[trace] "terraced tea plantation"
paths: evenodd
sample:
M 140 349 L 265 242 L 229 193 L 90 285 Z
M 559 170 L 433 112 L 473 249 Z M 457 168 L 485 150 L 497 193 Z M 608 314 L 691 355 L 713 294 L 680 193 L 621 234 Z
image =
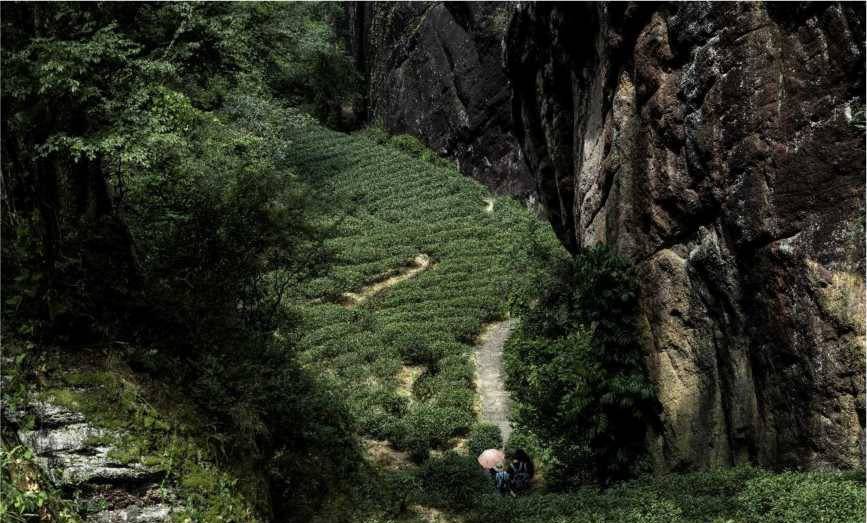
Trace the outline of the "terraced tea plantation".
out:
M 490 425 L 479 425 L 479 399 L 474 383 L 473 354 L 481 326 L 505 318 L 513 289 L 526 301 L 526 281 L 535 281 L 543 267 L 531 264 L 527 247 L 554 256 L 566 255 L 552 233 L 515 200 L 498 198 L 449 167 L 424 159 L 429 153 L 411 155 L 387 144 L 402 146 L 403 137 L 344 135 L 299 118 L 288 130 L 290 160 L 296 172 L 320 191 L 331 207 L 322 225 L 328 232 L 329 265 L 324 276 L 305 283 L 295 300 L 301 316 L 300 360 L 304 366 L 327 381 L 326 388 L 347 405 L 374 466 L 355 490 L 351 503 L 338 503 L 318 515 L 317 521 L 502 522 L 543 523 L 566 521 L 659 523 L 721 521 L 765 522 L 816 521 L 859 521 L 865 492 L 858 474 L 776 474 L 749 467 L 641 478 L 601 492 L 592 486 L 561 493 L 538 488 L 516 498 L 498 496 L 461 439 L 471 432 L 467 448 L 491 445 Z M 511 444 L 527 448 L 543 469 L 556 465 L 525 427 L 517 427 Z
M 388 442 L 397 449 L 408 450 L 417 461 L 424 458 L 430 449 L 452 448 L 477 420 L 472 353 L 474 340 L 484 323 L 505 317 L 512 279 L 522 277 L 513 264 L 534 218 L 519 202 L 505 198 L 493 200 L 488 190 L 450 168 L 439 166 L 362 137 L 343 135 L 306 122 L 289 130 L 291 157 L 297 173 L 324 191 L 334 212 L 329 214 L 327 247 L 331 253 L 328 274 L 307 283 L 302 292 L 302 363 L 330 379 L 347 403 L 365 437 Z M 546 248 L 559 253 L 561 248 L 546 226 L 534 233 Z

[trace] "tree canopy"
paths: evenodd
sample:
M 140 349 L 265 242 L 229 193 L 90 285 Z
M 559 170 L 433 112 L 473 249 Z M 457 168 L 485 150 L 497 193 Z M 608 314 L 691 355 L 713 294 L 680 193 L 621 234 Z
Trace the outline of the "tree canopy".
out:
M 228 282 L 238 294 L 224 292 L 219 295 L 239 297 L 245 308 L 264 311 L 262 279 L 276 269 L 297 266 L 311 240 L 301 204 L 303 189 L 281 159 L 280 122 L 287 118 L 286 106 L 299 106 L 328 120 L 352 92 L 355 77 L 331 27 L 341 10 L 333 4 L 269 3 L 144 3 L 8 3 L 3 5 L 3 217 L 6 307 L 24 332 L 66 339 L 104 336 L 132 323 L 130 309 L 157 301 L 187 321 L 202 319 L 202 292 Z

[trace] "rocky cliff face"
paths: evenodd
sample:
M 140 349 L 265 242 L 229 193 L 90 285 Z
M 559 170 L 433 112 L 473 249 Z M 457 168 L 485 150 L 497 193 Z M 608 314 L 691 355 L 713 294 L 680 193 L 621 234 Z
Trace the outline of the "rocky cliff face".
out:
M 409 133 L 418 137 L 438 153 L 457 161 L 461 171 L 500 193 L 527 195 L 533 191 L 532 179 L 521 156 L 521 150 L 510 132 L 512 126 L 510 105 L 511 95 L 502 65 L 502 42 L 512 10 L 512 5 L 495 2 L 467 3 L 459 2 L 354 2 L 347 5 L 350 50 L 359 68 L 367 78 L 366 109 L 368 122 L 381 124 L 391 133 Z
M 664 407 L 663 430 L 649 442 L 659 469 L 691 469 L 749 461 L 765 465 L 811 468 L 860 466 L 864 460 L 864 237 L 865 145 L 863 129 L 864 57 L 864 4 L 685 3 L 668 5 L 539 3 L 521 6 L 513 16 L 506 43 L 507 72 L 514 89 L 514 128 L 560 240 L 573 251 L 602 241 L 636 262 L 640 271 L 648 364 Z

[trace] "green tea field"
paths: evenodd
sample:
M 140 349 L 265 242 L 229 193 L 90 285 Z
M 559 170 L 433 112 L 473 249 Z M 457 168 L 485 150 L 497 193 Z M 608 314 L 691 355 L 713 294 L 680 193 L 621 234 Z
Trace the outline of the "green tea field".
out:
M 548 227 L 537 227 L 538 219 L 516 200 L 495 197 L 475 182 L 425 155 L 409 154 L 371 132 L 346 136 L 301 119 L 287 130 L 293 168 L 307 183 L 321 188 L 331 210 L 321 225 L 328 233 L 329 264 L 326 273 L 304 285 L 295 302 L 302 317 L 300 355 L 303 366 L 322 378 L 348 408 L 364 447 L 368 479 L 344 503 L 336 502 L 320 512 L 318 521 L 512 522 L 578 522 L 831 521 L 843 514 L 843 521 L 855 521 L 864 491 L 853 474 L 776 474 L 748 467 L 638 479 L 604 491 L 591 486 L 564 493 L 547 492 L 540 477 L 530 493 L 514 498 L 498 496 L 474 460 L 476 451 L 500 443 L 491 426 L 481 422 L 473 358 L 483 326 L 507 318 L 510 297 L 544 268 L 529 261 L 528 248 L 541 249 L 554 258 L 565 254 Z M 518 426 L 506 448 L 522 446 L 532 453 L 543 473 L 558 464 L 525 428 Z M 823 502 L 814 504 L 802 502 L 812 497 Z
M 507 299 L 514 279 L 523 276 L 510 266 L 532 220 L 537 220 L 518 202 L 509 198 L 494 199 L 487 190 L 450 168 L 436 165 L 369 139 L 344 135 L 310 124 L 290 132 L 292 160 L 299 175 L 322 188 L 334 210 L 326 224 L 331 262 L 328 273 L 304 286 L 302 355 L 304 364 L 331 378 L 346 400 L 365 438 L 388 441 L 396 449 L 410 451 L 418 461 L 431 449 L 448 449 L 468 432 L 477 419 L 472 360 L 473 343 L 482 326 L 507 315 Z M 554 250 L 561 249 L 547 227 L 538 229 L 539 240 Z

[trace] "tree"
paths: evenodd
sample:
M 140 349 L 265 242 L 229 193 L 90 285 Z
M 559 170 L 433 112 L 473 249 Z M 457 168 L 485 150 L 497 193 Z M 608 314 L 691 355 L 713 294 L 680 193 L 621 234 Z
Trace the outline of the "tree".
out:
M 603 246 L 581 252 L 557 270 L 558 277 L 543 290 L 537 305 L 526 310 L 521 329 L 509 342 L 506 355 L 507 385 L 517 401 L 519 422 L 531 429 L 549 446 L 562 465 L 553 483 L 574 483 L 590 476 L 603 483 L 633 475 L 639 468 L 644 451 L 645 428 L 657 418 L 658 406 L 653 388 L 647 377 L 639 340 L 637 280 L 628 262 L 612 254 Z
M 181 297 L 192 273 L 202 277 L 197 292 L 235 268 L 234 305 L 242 301 L 247 312 L 266 294 L 254 280 L 280 290 L 272 275 L 307 256 L 298 249 L 311 241 L 297 182 L 267 149 L 279 150 L 279 125 L 260 126 L 248 109 L 275 113 L 283 103 L 305 104 L 323 111 L 337 107 L 353 85 L 350 67 L 326 21 L 341 10 L 331 5 L 191 3 L 11 3 L 3 5 L 3 206 L 5 319 L 25 333 L 66 341 L 133 336 L 146 327 L 136 322 L 144 302 L 167 298 L 169 286 Z M 208 224 L 213 241 L 218 231 L 238 233 L 241 219 L 259 235 L 292 224 L 284 234 L 258 238 L 251 246 L 242 234 L 210 244 L 210 257 L 196 257 L 184 242 L 174 244 L 189 256 L 167 259 L 171 237 L 153 235 L 164 224 L 177 234 L 190 234 L 206 215 L 226 219 Z M 217 187 L 231 179 L 235 194 L 217 194 Z M 182 317 L 199 318 L 193 307 Z M 179 304 L 170 298 L 163 311 Z M 235 261 L 223 263 L 231 251 Z M 226 207 L 232 198 L 239 208 Z M 203 239 L 201 227 L 193 238 Z M 238 272 L 240 262 L 250 271 Z
M 68 346 L 110 340 L 135 341 L 130 347 L 152 376 L 180 389 L 196 401 L 202 424 L 214 429 L 227 457 L 251 459 L 267 476 L 275 505 L 303 519 L 314 509 L 341 472 L 351 471 L 356 453 L 350 424 L 340 404 L 295 362 L 290 332 L 294 325 L 283 306 L 283 296 L 321 260 L 320 234 L 314 225 L 317 211 L 307 189 L 288 167 L 285 123 L 295 113 L 288 104 L 326 112 L 338 106 L 352 80 L 341 66 L 346 59 L 326 21 L 336 6 L 281 3 L 2 3 L 2 78 L 3 266 L 4 328 L 24 337 Z M 312 472 L 300 483 L 294 468 L 301 462 Z

